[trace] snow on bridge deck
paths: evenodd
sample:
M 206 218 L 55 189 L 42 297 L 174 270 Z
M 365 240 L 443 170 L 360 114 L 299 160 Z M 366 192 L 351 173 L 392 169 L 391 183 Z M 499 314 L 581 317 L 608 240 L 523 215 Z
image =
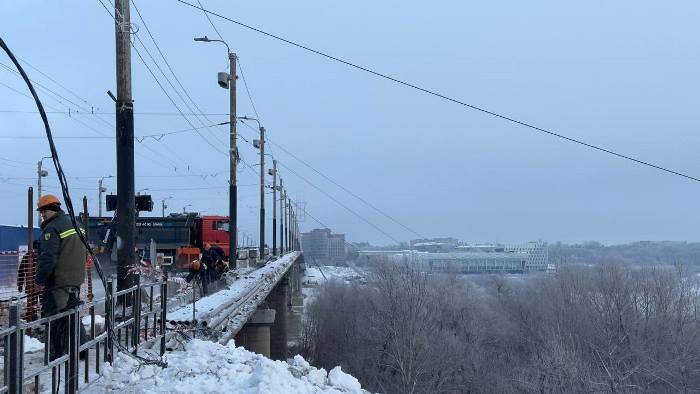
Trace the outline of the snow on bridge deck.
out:
M 226 288 L 214 294 L 196 300 L 194 318 L 200 322 L 206 321 L 209 328 L 216 328 L 228 322 L 228 338 L 236 334 L 255 311 L 259 303 L 263 301 L 301 254 L 298 252 L 291 252 L 276 260 L 269 262 L 264 266 L 237 279 Z M 193 317 L 193 305 L 190 304 L 168 313 L 168 321 L 191 321 Z

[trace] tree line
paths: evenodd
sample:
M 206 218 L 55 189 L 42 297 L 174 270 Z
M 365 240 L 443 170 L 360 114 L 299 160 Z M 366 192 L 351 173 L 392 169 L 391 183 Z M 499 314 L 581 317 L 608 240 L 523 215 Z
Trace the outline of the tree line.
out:
M 365 388 L 373 392 L 392 393 L 634 393 L 700 392 L 700 292 L 696 278 L 680 267 L 637 268 L 611 263 L 588 267 L 572 265 L 560 266 L 556 273 L 515 279 L 496 276 L 470 277 L 426 274 L 408 265 L 380 265 L 373 270 L 366 285 L 327 282 L 307 307 L 301 346 L 303 355 L 318 367 L 331 368 L 338 365 L 359 379 Z

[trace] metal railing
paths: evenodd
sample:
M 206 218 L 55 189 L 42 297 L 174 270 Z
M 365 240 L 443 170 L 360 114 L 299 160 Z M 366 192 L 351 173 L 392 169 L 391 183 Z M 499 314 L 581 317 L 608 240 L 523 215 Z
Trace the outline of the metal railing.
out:
M 138 285 L 115 292 L 113 279 L 107 280 L 106 289 L 108 297 L 82 304 L 75 308 L 30 322 L 21 321 L 21 307 L 17 299 L 9 304 L 9 327 L 0 331 L 0 343 L 4 344 L 4 356 L 3 381 L 0 387 L 0 393 L 40 392 L 45 391 L 46 380 L 50 380 L 51 393 L 56 393 L 63 381 L 65 393 L 75 394 L 82 385 L 88 385 L 101 375 L 103 362 L 113 362 L 118 352 L 128 352 L 138 357 L 140 347 L 145 344 L 154 347 L 159 344 L 159 352 L 151 351 L 151 356 L 158 355 L 160 360 L 165 352 L 165 345 L 167 313 L 166 297 L 161 296 L 158 303 L 154 302 L 156 288 L 161 295 L 167 295 L 167 276 L 162 281 Z M 43 360 L 37 360 L 35 356 L 29 355 L 33 362 L 27 362 L 24 351 L 25 334 L 44 330 Z M 104 310 L 104 331 L 100 332 L 96 312 L 98 308 Z M 66 339 L 61 354 L 53 354 L 58 342 L 64 334 Z M 53 330 L 62 330 L 57 336 Z M 87 325 L 81 321 L 81 316 L 86 320 Z

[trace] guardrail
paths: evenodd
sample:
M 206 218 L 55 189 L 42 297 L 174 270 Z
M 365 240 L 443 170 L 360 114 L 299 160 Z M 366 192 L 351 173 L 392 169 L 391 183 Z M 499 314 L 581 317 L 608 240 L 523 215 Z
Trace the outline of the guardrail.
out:
M 167 312 L 166 297 L 160 297 L 160 302 L 155 306 L 154 299 L 156 288 L 162 294 L 167 294 L 167 276 L 158 282 L 137 285 L 120 291 L 114 291 L 113 279 L 107 280 L 106 293 L 112 296 L 80 305 L 73 309 L 27 323 L 20 319 L 20 303 L 16 300 L 11 302 L 9 308 L 9 327 L 0 331 L 0 341 L 5 345 L 3 381 L 0 387 L 0 394 L 25 392 L 30 388 L 36 393 L 47 390 L 41 387 L 50 378 L 51 393 L 55 393 L 61 384 L 61 373 L 63 372 L 64 393 L 77 393 L 81 384 L 88 385 L 100 376 L 103 362 L 113 362 L 118 352 L 127 352 L 137 356 L 141 345 L 145 343 L 152 345 L 159 339 L 160 348 L 158 354 L 161 360 L 165 350 Z M 24 354 L 25 333 L 43 329 L 45 336 L 43 358 L 39 365 L 28 364 Z M 55 346 L 52 342 L 62 340 L 51 331 L 65 329 L 67 350 L 64 354 L 51 354 Z M 95 310 L 97 306 L 103 306 L 105 311 L 105 330 L 99 334 Z M 81 316 L 89 319 L 88 329 L 84 330 Z

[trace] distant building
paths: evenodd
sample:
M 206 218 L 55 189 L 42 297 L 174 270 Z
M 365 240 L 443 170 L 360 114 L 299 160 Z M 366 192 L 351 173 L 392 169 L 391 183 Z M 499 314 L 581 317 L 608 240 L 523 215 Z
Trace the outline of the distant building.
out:
M 429 252 L 433 253 L 438 252 L 449 252 L 453 251 L 457 248 L 458 244 L 458 240 L 454 238 L 435 238 L 431 239 L 418 239 L 410 241 L 411 250 L 423 252 Z
M 312 264 L 316 263 L 322 265 L 345 265 L 346 259 L 345 238 L 344 234 L 332 234 L 330 229 L 315 229 L 306 233 L 302 233 L 302 248 L 307 262 Z
M 548 249 L 546 243 L 539 241 L 518 245 L 473 245 L 459 248 L 454 252 L 437 252 L 431 253 L 411 251 L 407 253 L 395 254 L 389 257 L 389 261 L 398 262 L 410 261 L 423 267 L 426 271 L 437 272 L 447 272 L 467 274 L 474 273 L 524 273 L 548 270 Z

